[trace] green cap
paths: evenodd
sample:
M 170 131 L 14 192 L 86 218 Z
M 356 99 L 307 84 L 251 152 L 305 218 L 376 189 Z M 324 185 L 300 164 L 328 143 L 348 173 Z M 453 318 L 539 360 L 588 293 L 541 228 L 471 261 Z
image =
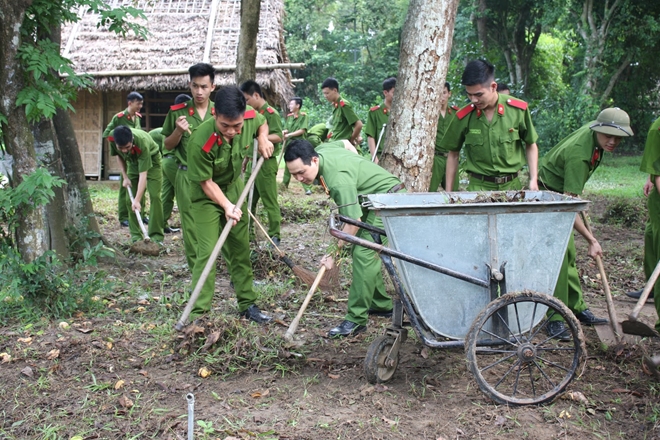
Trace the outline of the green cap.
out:
M 626 137 L 633 136 L 633 132 L 630 126 L 630 119 L 628 114 L 619 108 L 613 107 L 601 111 L 596 120 L 590 123 L 590 129 L 597 132 L 613 136 Z

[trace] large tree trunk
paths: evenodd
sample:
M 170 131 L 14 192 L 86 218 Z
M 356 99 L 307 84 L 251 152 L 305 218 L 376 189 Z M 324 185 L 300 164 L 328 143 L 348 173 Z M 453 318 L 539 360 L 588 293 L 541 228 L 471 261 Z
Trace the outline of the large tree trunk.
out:
M 241 0 L 241 19 L 240 32 L 237 53 L 236 82 L 238 85 L 247 80 L 252 80 L 256 79 L 257 37 L 259 29 L 260 13 L 260 0 Z
M 0 111 L 6 116 L 7 120 L 2 126 L 3 136 L 8 153 L 13 156 L 13 178 L 12 183 L 15 187 L 22 182 L 24 177 L 34 172 L 37 167 L 34 148 L 34 140 L 25 113 L 24 108 L 16 106 L 16 99 L 19 92 L 24 86 L 24 73 L 16 59 L 17 52 L 21 42 L 20 28 L 27 8 L 31 4 L 31 0 L 22 1 L 6 0 L 0 0 L 0 58 L 5 63 L 4 68 L 0 70 L 0 87 L 4 98 L 0 102 Z M 17 247 L 25 262 L 30 262 L 44 253 L 47 249 L 46 236 L 43 215 L 40 210 L 24 209 L 17 213 L 21 219 L 16 232 Z
M 388 126 L 388 131 L 384 146 L 385 153 L 382 165 L 400 179 L 409 191 L 426 191 L 429 186 L 434 155 L 435 138 L 440 106 L 440 100 L 450 60 L 451 46 L 458 0 L 448 0 L 440 2 L 432 0 L 411 0 L 402 36 L 398 80 Z

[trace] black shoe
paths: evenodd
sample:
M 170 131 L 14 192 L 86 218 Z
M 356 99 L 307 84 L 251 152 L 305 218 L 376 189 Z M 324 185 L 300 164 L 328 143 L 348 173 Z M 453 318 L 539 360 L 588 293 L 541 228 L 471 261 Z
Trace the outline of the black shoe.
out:
M 358 334 L 366 330 L 366 326 L 357 324 L 347 320 L 344 320 L 340 325 L 332 329 L 328 332 L 328 336 L 332 338 L 337 337 L 344 337 Z
M 120 221 L 120 226 L 123 227 L 128 227 L 129 225 L 129 221 L 127 220 L 122 220 L 124 221 Z
M 582 312 L 574 314 L 582 324 L 590 326 L 607 324 L 609 321 L 603 318 L 598 318 L 589 310 L 587 309 Z
M 164 229 L 164 233 L 168 233 L 167 234 L 171 233 L 175 233 L 180 232 L 180 228 L 178 228 L 166 226 Z
M 280 238 L 276 236 L 272 236 L 271 239 L 275 245 L 279 247 L 281 242 Z
M 390 310 L 381 310 L 369 309 L 368 312 L 367 312 L 369 316 L 374 316 L 387 318 L 391 318 L 394 311 Z
M 640 289 L 640 290 L 630 292 L 626 292 L 627 296 L 634 299 L 639 300 L 644 289 Z M 647 302 L 653 302 L 654 294 L 654 290 L 651 290 L 647 299 Z
M 571 335 L 563 321 L 552 321 L 547 324 L 545 330 L 546 334 L 553 339 L 561 341 L 571 341 Z
M 244 311 L 240 313 L 240 316 L 257 323 L 269 323 L 273 318 L 260 312 L 260 309 L 254 304 L 252 304 Z
M 148 225 L 149 223 L 149 218 L 145 216 L 146 217 L 142 217 L 142 220 L 145 225 Z

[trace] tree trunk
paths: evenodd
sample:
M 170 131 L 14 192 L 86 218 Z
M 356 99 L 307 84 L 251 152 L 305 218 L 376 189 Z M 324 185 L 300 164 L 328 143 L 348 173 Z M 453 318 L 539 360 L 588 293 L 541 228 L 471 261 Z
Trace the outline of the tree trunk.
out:
M 439 2 L 432 0 L 411 0 L 402 36 L 398 79 L 384 147 L 385 152 L 382 165 L 400 179 L 409 191 L 426 191 L 430 182 L 441 96 L 450 59 L 451 46 L 458 0 L 450 0 Z
M 13 158 L 13 178 L 12 183 L 14 187 L 21 183 L 24 177 L 34 172 L 37 167 L 34 148 L 34 140 L 23 108 L 16 107 L 16 99 L 19 92 L 24 86 L 24 73 L 16 59 L 17 52 L 21 42 L 20 29 L 26 9 L 31 4 L 31 0 L 22 1 L 6 0 L 0 0 L 0 58 L 5 63 L 4 68 L 0 70 L 0 87 L 4 96 L 0 103 L 0 112 L 6 116 L 6 123 L 2 124 L 3 137 L 7 151 Z M 21 217 L 16 233 L 16 243 L 18 249 L 25 262 L 30 262 L 44 253 L 47 249 L 45 227 L 41 210 L 23 209 L 16 214 Z
M 486 0 L 477 0 L 477 16 L 476 20 L 477 36 L 479 41 L 482 45 L 482 51 L 484 54 L 487 50 L 487 40 L 488 42 L 487 33 L 487 18 L 486 14 L 487 8 Z
M 239 40 L 237 49 L 236 82 L 238 85 L 247 80 L 256 80 L 256 75 L 257 37 L 259 29 L 260 13 L 260 0 L 241 0 L 241 19 Z

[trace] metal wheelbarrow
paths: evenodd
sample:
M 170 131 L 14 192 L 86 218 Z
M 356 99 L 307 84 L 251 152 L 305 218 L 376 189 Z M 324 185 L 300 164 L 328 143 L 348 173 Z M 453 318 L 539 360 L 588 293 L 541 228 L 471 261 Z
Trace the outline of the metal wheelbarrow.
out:
M 330 218 L 330 233 L 337 238 L 377 251 L 395 287 L 392 323 L 369 347 L 365 360 L 365 375 L 370 383 L 386 382 L 392 378 L 397 368 L 399 350 L 409 331 L 404 326 L 404 313 L 422 343 L 431 348 L 464 347 L 468 366 L 482 391 L 496 402 L 515 405 L 538 404 L 552 400 L 564 390 L 573 378 L 586 356 L 584 337 L 579 322 L 565 305 L 552 296 L 577 212 L 587 208 L 587 201 L 547 191 L 379 194 L 363 196 L 363 206 L 376 211 L 383 219 L 385 230 L 339 215 Z M 546 334 L 549 321 L 563 318 L 572 337 L 570 342 L 561 342 Z M 352 224 L 369 231 L 375 243 L 341 232 L 337 222 Z M 388 246 L 381 245 L 384 236 L 390 241 Z

